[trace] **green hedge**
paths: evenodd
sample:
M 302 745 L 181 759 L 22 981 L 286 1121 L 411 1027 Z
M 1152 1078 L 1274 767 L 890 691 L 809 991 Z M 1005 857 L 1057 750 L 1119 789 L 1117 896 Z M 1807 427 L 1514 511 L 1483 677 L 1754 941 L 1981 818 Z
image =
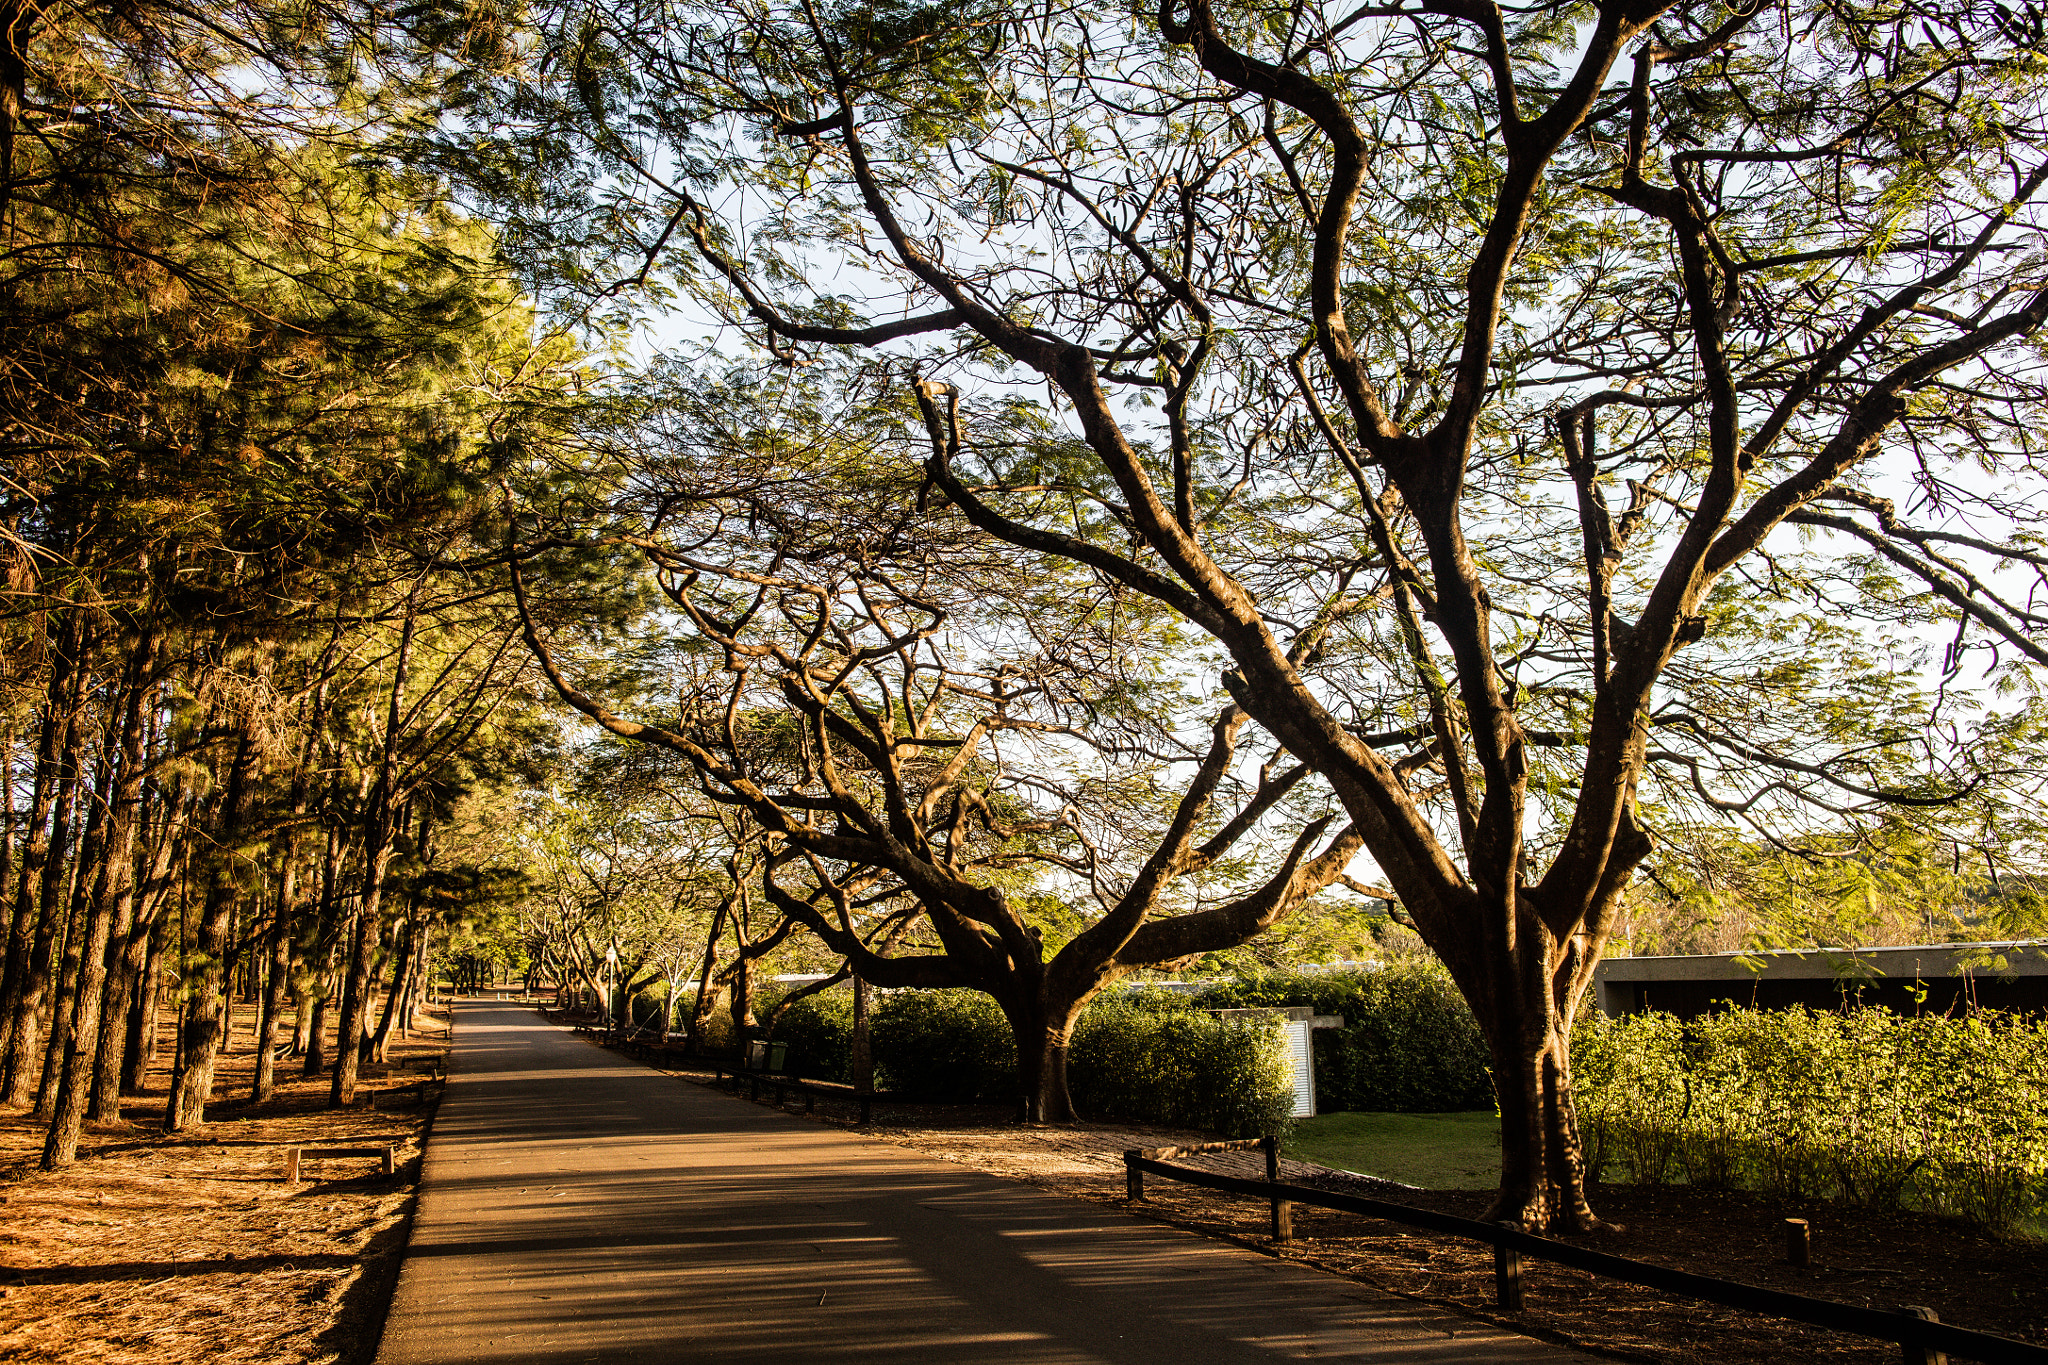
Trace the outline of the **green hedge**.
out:
M 1015 1045 L 1009 1024 L 992 997 L 970 990 L 899 990 L 874 998 L 869 1029 L 877 1089 L 945 1102 L 1008 1102 L 1016 1097 Z
M 804 1078 L 842 1083 L 849 1081 L 850 1049 L 852 1026 L 852 989 L 831 989 L 802 998 L 793 1004 L 776 1025 L 773 1037 L 789 1045 L 785 1060 L 786 1070 Z M 773 1000 L 762 1005 L 758 1011 L 764 1019 L 773 1011 Z
M 1590 1166 L 1654 1184 L 1675 1181 L 1758 1189 L 1786 1199 L 1833 1198 L 1883 1211 L 1912 1207 L 1959 1216 L 2002 1234 L 2048 1212 L 2048 1019 L 1990 1013 L 1912 1018 L 1873 1008 L 1820 1012 L 1799 1008 L 1782 1011 L 1735 1009 L 1689 1021 L 1654 1012 L 1615 1019 L 1589 1013 L 1575 1030 L 1572 1064 Z
M 1181 1003 L 1163 1007 L 1156 1001 L 1126 997 L 1094 1001 L 1077 1024 L 1069 1049 L 1069 1089 L 1078 1111 L 1091 1118 L 1118 1118 L 1216 1131 L 1234 1139 L 1283 1132 L 1290 1123 L 1292 1071 L 1278 1026 L 1224 1021 Z
M 1278 1030 L 1224 1024 L 1180 998 L 1155 994 L 1095 1001 L 1078 1022 L 1069 1050 L 1069 1087 L 1078 1109 L 1089 1117 L 1115 1117 L 1250 1136 L 1282 1130 L 1290 1107 L 1291 1075 Z M 1006 1103 L 1017 1097 L 1014 1039 L 1000 1008 L 984 993 L 958 990 L 877 993 L 869 1029 L 878 1089 L 943 1101 Z M 782 1017 L 775 1036 L 788 1044 L 787 1065 L 807 1077 L 836 1081 L 848 1080 L 851 1022 L 851 992 L 829 991 L 800 1000 Z
M 1341 1030 L 1324 1029 L 1313 1032 L 1319 1110 L 1445 1112 L 1494 1108 L 1488 1050 L 1471 1014 L 1443 969 L 1432 963 L 1402 963 L 1375 969 L 1320 973 L 1268 973 L 1212 987 L 1195 998 L 1205 1008 L 1286 1007 L 1312 1006 L 1318 1013 L 1343 1016 L 1347 1025 Z

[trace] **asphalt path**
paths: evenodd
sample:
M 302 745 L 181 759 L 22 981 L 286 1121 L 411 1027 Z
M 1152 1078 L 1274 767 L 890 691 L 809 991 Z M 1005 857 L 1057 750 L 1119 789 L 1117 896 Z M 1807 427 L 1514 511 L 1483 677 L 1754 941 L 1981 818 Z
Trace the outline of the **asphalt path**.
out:
M 1560 1363 L 1591 1358 L 1392 1298 L 1317 1271 L 964 1168 L 690 1084 L 619 1057 L 516 1005 L 458 1001 L 450 1081 L 426 1149 L 420 1202 L 378 1359 L 379 1365 L 503 1362 L 525 1365 L 611 1365 L 615 1362 L 1113 1362 L 1118 1365 L 1315 1360 Z

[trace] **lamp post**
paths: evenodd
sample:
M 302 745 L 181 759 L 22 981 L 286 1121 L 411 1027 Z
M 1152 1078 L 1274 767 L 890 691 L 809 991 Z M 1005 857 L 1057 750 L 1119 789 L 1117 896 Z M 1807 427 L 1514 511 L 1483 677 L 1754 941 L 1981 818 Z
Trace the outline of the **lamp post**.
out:
M 607 971 L 607 980 L 605 996 L 605 1025 L 607 1037 L 613 1032 L 612 1003 L 612 996 L 615 985 L 616 967 L 618 956 L 616 945 L 608 946 L 606 955 Z

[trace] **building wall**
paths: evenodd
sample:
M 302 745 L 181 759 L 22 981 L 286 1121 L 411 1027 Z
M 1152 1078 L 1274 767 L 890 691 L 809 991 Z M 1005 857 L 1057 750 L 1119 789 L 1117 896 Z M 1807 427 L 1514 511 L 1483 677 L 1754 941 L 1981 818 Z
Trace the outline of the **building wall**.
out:
M 1958 1013 L 1971 1008 L 2048 1012 L 2048 975 L 2005 977 L 1977 975 L 1963 978 L 1947 977 L 1918 982 L 1900 979 L 1850 980 L 1828 977 L 1727 980 L 1678 979 L 1601 982 L 1598 1003 L 1603 1012 L 1614 1015 L 1655 1010 L 1687 1018 L 1733 1006 L 1782 1010 L 1799 1004 L 1828 1011 L 1849 1004 L 1881 1007 L 1905 1015 Z

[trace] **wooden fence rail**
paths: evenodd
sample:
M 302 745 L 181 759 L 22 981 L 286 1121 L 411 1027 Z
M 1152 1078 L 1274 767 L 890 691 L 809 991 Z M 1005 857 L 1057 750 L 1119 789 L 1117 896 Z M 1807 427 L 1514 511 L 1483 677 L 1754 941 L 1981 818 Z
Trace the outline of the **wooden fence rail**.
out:
M 750 1100 L 759 1100 L 764 1088 L 772 1091 L 774 1103 L 779 1107 L 784 1101 L 786 1091 L 805 1096 L 805 1113 L 812 1113 L 817 1097 L 850 1101 L 858 1105 L 860 1124 L 870 1123 L 875 1093 L 829 1082 L 806 1081 L 786 1073 L 765 1071 L 732 1064 L 721 1060 L 712 1060 L 713 1084 L 722 1084 L 729 1076 L 736 1094 L 741 1083 L 748 1085 Z
M 1275 1241 L 1291 1241 L 1292 1205 L 1301 1204 L 1358 1214 L 1486 1243 L 1495 1248 L 1497 1301 L 1502 1309 L 1515 1312 L 1524 1306 L 1519 1259 L 1525 1255 L 1669 1293 L 1900 1344 L 1905 1365 L 1944 1365 L 1947 1352 L 1988 1365 L 2048 1365 L 2048 1348 L 1942 1323 L 1931 1310 L 1911 1305 L 1894 1312 L 1855 1306 L 1688 1273 L 1531 1234 L 1507 1224 L 1496 1225 L 1416 1207 L 1279 1182 L 1277 1141 L 1265 1139 L 1174 1148 L 1130 1149 L 1124 1153 L 1129 1199 L 1144 1200 L 1143 1177 L 1148 1174 L 1270 1202 Z M 1220 1150 L 1254 1150 L 1266 1151 L 1268 1179 L 1260 1182 L 1167 1163 L 1164 1157 Z

